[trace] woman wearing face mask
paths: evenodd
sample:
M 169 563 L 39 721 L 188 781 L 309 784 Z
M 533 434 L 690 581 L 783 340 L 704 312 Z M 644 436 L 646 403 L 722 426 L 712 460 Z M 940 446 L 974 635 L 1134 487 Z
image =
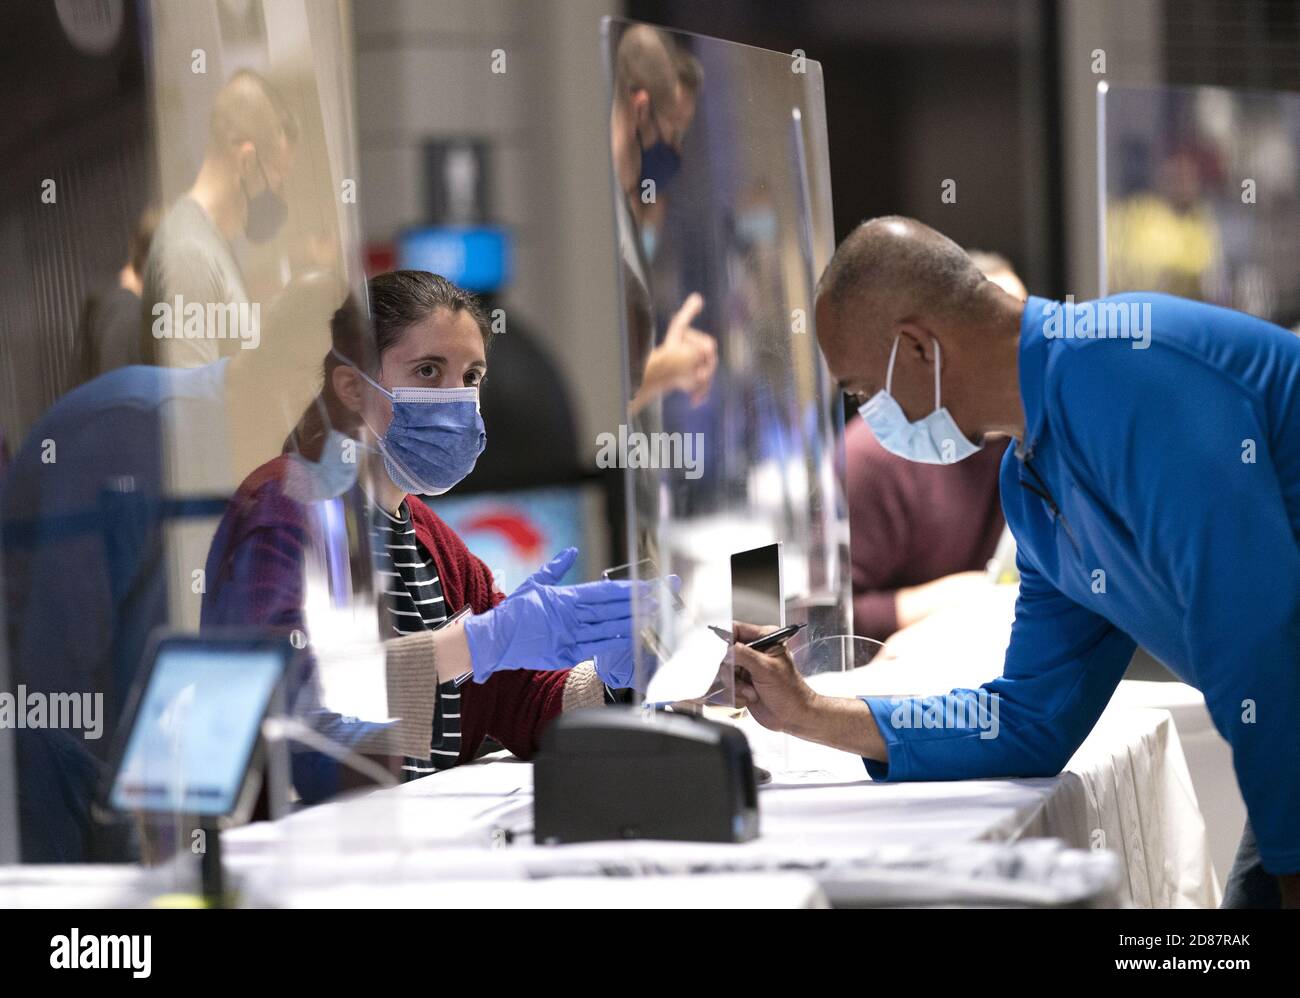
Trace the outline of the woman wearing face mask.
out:
M 356 485 L 373 491 L 371 544 L 388 676 L 389 713 L 402 719 L 387 731 L 310 710 L 311 679 L 290 686 L 300 713 L 333 738 L 373 755 L 375 743 L 400 746 L 404 778 L 413 778 L 472 759 L 487 735 L 524 758 L 535 750 L 543 725 L 563 710 L 605 703 L 606 688 L 631 684 L 632 582 L 559 583 L 578 553 L 565 550 L 507 598 L 495 590 L 490 572 L 417 495 L 441 495 L 470 473 L 486 442 L 477 396 L 486 373 L 490 325 L 477 299 L 434 274 L 400 270 L 369 281 L 370 323 L 350 300 L 335 316 L 320 398 L 307 411 L 285 454 L 254 471 L 239 489 L 214 539 L 208 562 L 203 626 L 255 625 L 286 630 L 303 628 L 303 567 L 312 534 L 310 509 Z M 337 789 L 338 769 L 311 753 L 294 754 L 294 781 L 305 800 L 321 799 Z M 368 369 L 364 358 L 378 353 L 378 366 Z M 473 615 L 451 621 L 466 606 Z

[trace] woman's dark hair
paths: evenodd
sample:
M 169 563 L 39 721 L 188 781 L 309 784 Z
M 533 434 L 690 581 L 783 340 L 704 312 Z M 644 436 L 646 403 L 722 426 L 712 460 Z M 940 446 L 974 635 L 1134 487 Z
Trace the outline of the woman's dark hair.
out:
M 326 354 L 323 365 L 323 384 L 317 400 L 310 404 L 285 446 L 285 451 L 295 450 L 309 460 L 318 460 L 329 426 L 351 436 L 360 424 L 359 417 L 338 398 L 333 389 L 333 372 L 343 362 L 338 353 L 374 377 L 383 354 L 402 339 L 407 330 L 442 308 L 453 313 L 465 312 L 473 319 L 483 338 L 486 353 L 493 335 L 488 315 L 478 297 L 438 275 L 424 271 L 400 270 L 377 275 L 368 280 L 369 315 L 351 294 L 333 316 L 331 327 L 332 352 Z

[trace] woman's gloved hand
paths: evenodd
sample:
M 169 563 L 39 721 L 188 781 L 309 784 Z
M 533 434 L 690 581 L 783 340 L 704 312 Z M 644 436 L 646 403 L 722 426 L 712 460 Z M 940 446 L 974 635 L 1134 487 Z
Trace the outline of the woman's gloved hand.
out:
M 656 582 L 602 581 L 566 586 L 558 584 L 576 559 L 576 547 L 560 553 L 492 610 L 466 619 L 464 629 L 476 682 L 482 683 L 495 671 L 518 669 L 551 670 L 570 667 L 594 658 L 599 672 L 601 660 L 620 662 L 630 659 L 633 635 L 632 600 L 650 598 Z
M 579 552 L 577 547 L 570 546 L 559 553 L 526 580 L 514 591 L 517 593 L 528 585 L 552 585 L 560 583 L 575 562 Z
M 625 646 L 606 651 L 598 655 L 594 663 L 596 671 L 604 683 L 610 688 L 619 689 L 633 687 L 635 678 L 635 643 L 630 641 Z M 643 622 L 654 621 L 658 614 L 664 585 L 675 595 L 681 590 L 681 578 L 675 574 L 660 578 L 640 581 L 633 603 L 634 610 L 641 615 Z

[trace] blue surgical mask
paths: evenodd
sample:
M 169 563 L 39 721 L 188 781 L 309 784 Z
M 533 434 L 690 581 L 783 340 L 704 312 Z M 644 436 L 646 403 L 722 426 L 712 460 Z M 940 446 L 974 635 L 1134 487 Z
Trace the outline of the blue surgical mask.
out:
M 384 458 L 386 470 L 395 485 L 408 493 L 426 495 L 442 495 L 470 474 L 486 444 L 486 435 L 480 412 L 478 388 L 473 387 L 453 388 L 399 387 L 390 391 L 371 378 L 335 350 L 335 355 L 355 369 L 364 379 L 392 401 L 393 417 L 385 434 L 375 433 L 378 449 Z
M 681 169 L 681 156 L 673 146 L 661 140 L 641 152 L 641 182 L 648 180 L 653 181 L 656 193 L 665 190 Z
M 741 212 L 736 218 L 736 232 L 741 241 L 748 246 L 772 244 L 776 242 L 778 231 L 776 215 L 772 211 L 753 210 Z
M 318 396 L 316 403 L 327 428 L 327 434 L 317 461 L 312 461 L 295 452 L 289 454 L 289 462 L 284 481 L 284 494 L 299 502 L 308 503 L 324 501 L 346 493 L 356 482 L 358 471 L 357 442 L 330 426 L 328 413 L 322 400 Z
M 962 460 L 981 449 L 982 445 L 974 443 L 963 434 L 947 409 L 941 406 L 940 392 L 941 350 L 938 342 L 934 341 L 935 357 L 935 410 L 923 419 L 910 423 L 899 403 L 891 396 L 892 375 L 899 342 L 896 336 L 891 350 L 885 387 L 860 407 L 859 412 L 881 445 L 891 453 L 911 461 L 928 464 L 950 464 Z
M 641 226 L 640 232 L 642 248 L 647 260 L 653 260 L 657 246 L 658 236 L 657 227 L 652 223 L 646 223 Z

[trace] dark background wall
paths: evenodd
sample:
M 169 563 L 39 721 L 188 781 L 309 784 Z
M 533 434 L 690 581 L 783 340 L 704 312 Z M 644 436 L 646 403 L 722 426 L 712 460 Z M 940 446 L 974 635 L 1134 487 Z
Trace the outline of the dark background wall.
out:
M 154 188 L 141 23 L 134 3 L 126 2 L 116 40 L 103 51 L 79 50 L 52 3 L 7 3 L 0 6 L 0 87 L 4 111 L 0 119 L 0 431 L 13 449 L 36 417 L 72 383 L 77 316 L 87 293 L 115 276 L 128 257 L 128 234 Z M 43 204 L 40 187 L 46 178 L 56 181 L 57 202 Z

